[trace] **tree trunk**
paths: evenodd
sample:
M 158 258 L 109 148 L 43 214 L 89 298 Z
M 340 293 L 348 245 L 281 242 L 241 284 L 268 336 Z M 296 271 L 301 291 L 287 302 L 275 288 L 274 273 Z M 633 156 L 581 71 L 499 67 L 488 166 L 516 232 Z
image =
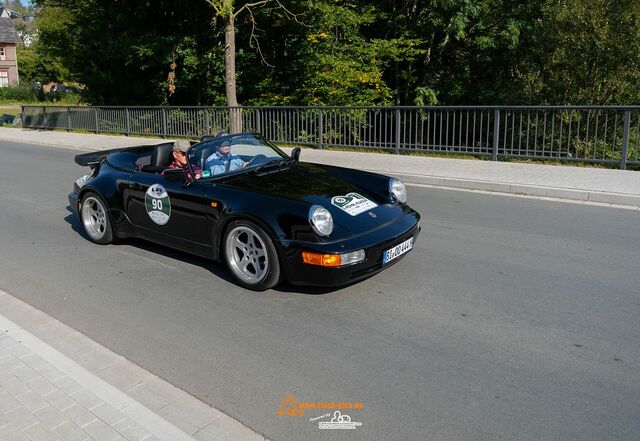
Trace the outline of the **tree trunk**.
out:
M 225 17 L 225 78 L 227 102 L 229 109 L 229 129 L 230 133 L 237 133 L 242 131 L 242 117 L 241 110 L 238 106 L 236 91 L 236 74 L 235 57 L 236 53 L 235 36 L 235 26 L 233 13 L 229 12 Z

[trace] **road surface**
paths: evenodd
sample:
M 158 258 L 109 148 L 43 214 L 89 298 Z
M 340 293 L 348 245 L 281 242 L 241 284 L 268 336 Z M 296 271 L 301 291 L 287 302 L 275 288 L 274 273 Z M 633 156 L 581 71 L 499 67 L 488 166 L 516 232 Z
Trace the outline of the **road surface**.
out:
M 66 195 L 84 170 L 73 163 L 74 151 L 34 145 L 0 142 L 0 287 L 232 416 L 274 441 L 305 440 L 636 440 L 640 438 L 640 212 L 636 211 L 409 186 L 409 203 L 423 215 L 423 232 L 413 251 L 397 265 L 362 283 L 335 291 L 303 290 L 289 286 L 261 293 L 244 290 L 234 284 L 222 265 L 138 240 L 126 240 L 110 246 L 97 246 L 85 239 L 67 206 Z M 366 408 L 345 412 L 363 425 L 351 431 L 318 430 L 318 422 L 308 420 L 325 413 L 311 408 L 304 417 L 277 416 L 278 404 L 287 393 L 304 402 L 362 402 Z

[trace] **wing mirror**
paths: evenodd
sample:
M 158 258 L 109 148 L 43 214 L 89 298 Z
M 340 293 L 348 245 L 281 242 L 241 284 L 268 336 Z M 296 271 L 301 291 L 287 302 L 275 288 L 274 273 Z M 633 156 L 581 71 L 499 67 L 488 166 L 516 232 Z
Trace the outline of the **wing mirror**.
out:
M 301 151 L 301 148 L 297 147 L 292 150 L 291 157 L 293 159 L 297 162 L 299 162 L 300 155 Z

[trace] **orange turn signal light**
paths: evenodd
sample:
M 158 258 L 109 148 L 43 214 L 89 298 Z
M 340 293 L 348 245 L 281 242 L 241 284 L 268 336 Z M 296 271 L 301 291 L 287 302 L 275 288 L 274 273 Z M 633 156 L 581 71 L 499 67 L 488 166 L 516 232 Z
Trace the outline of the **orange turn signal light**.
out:
M 304 263 L 314 265 L 328 267 L 339 267 L 341 264 L 341 256 L 338 254 L 325 254 L 302 251 L 302 258 Z

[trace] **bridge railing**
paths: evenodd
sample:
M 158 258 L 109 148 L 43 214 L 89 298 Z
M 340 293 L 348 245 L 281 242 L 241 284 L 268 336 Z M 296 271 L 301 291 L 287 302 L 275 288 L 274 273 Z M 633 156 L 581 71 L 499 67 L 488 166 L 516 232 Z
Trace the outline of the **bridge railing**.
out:
M 167 137 L 196 137 L 228 130 L 231 114 L 241 119 L 243 130 L 260 132 L 273 141 L 284 144 L 355 148 L 392 151 L 396 153 L 417 152 L 434 152 L 483 156 L 496 160 L 501 157 L 540 159 L 615 164 L 624 169 L 630 164 L 640 164 L 640 106 L 442 106 L 420 107 L 360 107 L 250 106 L 233 108 L 221 107 L 124 107 L 102 106 L 22 106 L 23 127 L 38 129 L 59 129 L 133 135 L 151 135 Z

